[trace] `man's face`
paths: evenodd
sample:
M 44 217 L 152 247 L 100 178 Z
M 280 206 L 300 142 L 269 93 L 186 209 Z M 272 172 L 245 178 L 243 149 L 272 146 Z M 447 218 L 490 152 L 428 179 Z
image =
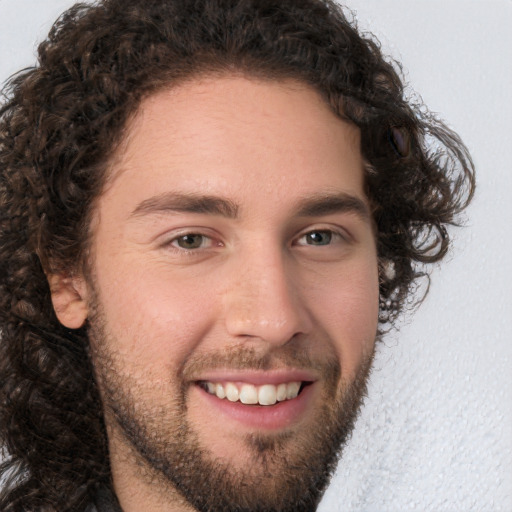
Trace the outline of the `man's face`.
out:
M 193 81 L 148 97 L 128 127 L 126 139 L 113 161 L 110 180 L 98 202 L 92 225 L 91 272 L 85 283 L 93 362 L 105 408 L 115 489 L 123 506 L 128 512 L 130 500 L 162 507 L 190 503 L 201 510 L 310 510 L 324 484 L 357 412 L 372 357 L 378 316 L 378 279 L 376 249 L 367 199 L 364 192 L 363 166 L 357 129 L 336 117 L 315 91 L 296 82 L 258 81 L 240 77 L 216 77 Z

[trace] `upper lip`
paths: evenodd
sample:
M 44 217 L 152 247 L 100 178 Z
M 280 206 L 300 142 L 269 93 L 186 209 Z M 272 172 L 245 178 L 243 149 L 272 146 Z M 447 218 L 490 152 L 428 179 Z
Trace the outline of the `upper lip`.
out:
M 219 369 L 206 372 L 196 379 L 196 381 L 213 382 L 240 382 L 260 386 L 266 384 L 278 385 L 282 383 L 295 382 L 312 382 L 318 379 L 311 371 L 295 369 L 259 371 L 259 370 L 254 371 L 250 370 L 225 370 Z

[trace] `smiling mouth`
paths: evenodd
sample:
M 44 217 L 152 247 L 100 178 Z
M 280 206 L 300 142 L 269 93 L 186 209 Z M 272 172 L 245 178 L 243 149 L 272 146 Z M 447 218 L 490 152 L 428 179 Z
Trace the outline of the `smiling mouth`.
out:
M 295 381 L 278 384 L 280 385 L 266 384 L 256 386 L 252 384 L 244 383 L 240 384 L 232 382 L 223 382 L 199 381 L 198 385 L 208 393 L 215 396 L 220 399 L 232 402 L 240 402 L 246 405 L 254 405 L 271 406 L 277 403 L 295 399 L 307 385 L 311 384 L 311 382 L 303 381 Z

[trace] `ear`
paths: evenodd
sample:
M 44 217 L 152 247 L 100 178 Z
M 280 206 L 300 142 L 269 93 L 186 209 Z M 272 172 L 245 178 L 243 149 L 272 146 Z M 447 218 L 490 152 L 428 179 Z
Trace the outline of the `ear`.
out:
M 60 323 L 71 329 L 77 329 L 83 326 L 88 316 L 87 287 L 85 281 L 82 277 L 71 277 L 58 274 L 48 275 L 48 278 L 54 310 Z

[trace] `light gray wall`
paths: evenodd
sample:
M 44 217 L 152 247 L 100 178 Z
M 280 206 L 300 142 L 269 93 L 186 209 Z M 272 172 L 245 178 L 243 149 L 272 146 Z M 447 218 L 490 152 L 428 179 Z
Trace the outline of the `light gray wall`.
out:
M 512 200 L 512 108 L 510 100 L 512 85 L 512 0 L 352 0 L 348 5 L 356 11 L 360 26 L 377 34 L 387 52 L 402 60 L 408 80 L 429 106 L 444 117 L 459 132 L 473 153 L 478 172 L 478 193 L 468 213 L 468 227 L 454 232 L 456 243 L 449 262 L 434 273 L 430 295 L 414 317 L 380 347 L 366 407 L 322 506 L 323 511 L 425 512 L 512 511 Z M 36 44 L 47 33 L 49 25 L 63 9 L 74 2 L 67 0 L 0 0 L 0 82 L 22 67 L 33 64 Z

